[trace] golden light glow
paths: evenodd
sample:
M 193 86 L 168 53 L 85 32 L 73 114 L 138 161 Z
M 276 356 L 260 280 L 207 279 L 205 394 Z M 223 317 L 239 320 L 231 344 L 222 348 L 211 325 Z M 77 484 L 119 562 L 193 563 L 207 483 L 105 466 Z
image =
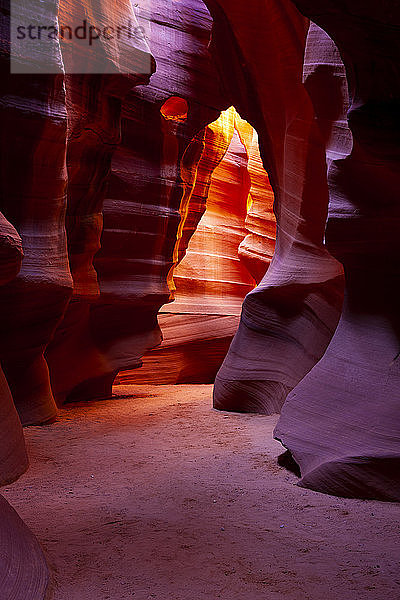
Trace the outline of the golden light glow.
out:
M 273 205 L 273 193 L 269 183 L 268 176 L 264 170 L 258 143 L 258 135 L 254 128 L 237 113 L 233 106 L 221 113 L 219 118 L 206 128 L 213 135 L 205 135 L 203 143 L 203 155 L 207 152 L 208 158 L 209 168 L 214 170 L 225 156 L 231 143 L 235 130 L 248 156 L 248 170 L 251 183 L 251 187 L 247 199 L 247 215 L 251 210 L 255 200 L 263 196 Z M 199 166 L 201 162 L 201 154 L 195 161 L 187 159 L 193 155 L 193 145 L 199 144 L 199 139 L 195 138 L 188 147 L 181 161 L 181 176 L 184 189 L 180 207 L 180 221 L 173 256 L 173 265 L 170 270 L 167 279 L 172 301 L 176 288 L 173 276 L 175 268 L 179 262 L 179 258 L 183 253 L 182 243 L 183 234 L 188 216 L 190 201 L 197 184 L 201 185 L 199 178 Z M 175 115 L 180 113 L 184 114 L 183 105 L 172 103 L 162 114 L 166 119 L 177 118 L 169 116 L 171 113 Z

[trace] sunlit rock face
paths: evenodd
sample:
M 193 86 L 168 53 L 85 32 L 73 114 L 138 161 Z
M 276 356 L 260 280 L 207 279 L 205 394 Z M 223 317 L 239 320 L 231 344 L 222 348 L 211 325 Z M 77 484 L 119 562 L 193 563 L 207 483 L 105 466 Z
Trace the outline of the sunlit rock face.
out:
M 157 321 L 157 311 L 169 298 L 167 276 L 173 264 L 182 197 L 191 195 L 197 168 L 204 146 L 204 127 L 216 117 L 225 106 L 220 94 L 220 83 L 207 48 L 211 30 L 211 18 L 204 4 L 198 0 L 177 6 L 174 2 L 152 3 L 139 14 L 138 19 L 149 33 L 149 47 L 157 63 L 157 71 L 146 86 L 139 80 L 125 84 L 118 76 L 81 78 L 73 76 L 67 78 L 68 109 L 71 113 L 68 158 L 69 177 L 72 183 L 68 205 L 67 226 L 71 265 L 75 283 L 73 300 L 47 354 L 51 370 L 53 388 L 59 400 L 109 396 L 115 375 L 120 370 L 140 366 L 144 351 L 161 343 L 161 336 Z M 102 245 L 93 265 L 91 260 Z
M 198 164 L 195 182 L 190 197 L 185 195 L 181 203 L 181 218 L 174 254 L 174 267 L 170 270 L 169 281 L 173 302 L 163 307 L 159 315 L 159 321 L 163 334 L 162 346 L 145 355 L 140 371 L 120 373 L 118 382 L 151 382 L 157 372 L 157 381 L 165 383 L 212 383 L 228 349 L 238 324 L 242 303 L 247 293 L 254 288 L 256 281 L 253 275 L 264 274 L 271 258 L 265 248 L 273 249 L 275 238 L 275 220 L 272 210 L 273 194 L 260 158 L 256 134 L 253 128 L 242 120 L 233 107 L 221 114 L 220 118 L 206 128 L 203 153 Z
M 169 307 L 172 312 L 192 312 L 194 307 L 204 314 L 239 315 L 244 296 L 254 287 L 254 280 L 241 263 L 238 254 L 239 246 L 246 234 L 245 224 L 250 186 L 250 180 L 247 168 L 248 156 L 235 127 L 235 110 L 229 110 L 221 116 L 220 120 L 209 126 L 206 135 L 206 148 L 201 159 L 215 165 L 206 203 L 206 209 L 191 239 L 185 256 L 180 264 L 173 270 L 174 294 L 174 303 Z
M 269 413 L 279 411 L 287 394 L 314 365 L 326 349 L 338 321 L 342 300 L 342 267 L 327 251 L 323 244 L 328 201 L 325 143 L 310 96 L 302 83 L 303 58 L 309 24 L 290 1 L 259 1 L 249 10 L 245 3 L 222 0 L 207 3 L 214 18 L 213 51 L 218 60 L 225 85 L 242 117 L 255 126 L 259 134 L 261 153 L 275 196 L 275 210 L 277 221 L 277 237 L 275 254 L 267 273 L 260 283 L 245 299 L 239 328 L 216 380 L 214 395 L 214 406 L 221 409 Z
M 53 392 L 60 404 L 74 388 L 92 375 L 103 374 L 104 360 L 95 343 L 90 328 L 90 307 L 97 302 L 100 294 L 97 274 L 93 264 L 94 257 L 101 247 L 101 237 L 103 229 L 103 205 L 110 176 L 112 156 L 121 140 L 121 106 L 125 96 L 135 83 L 146 81 L 149 76 L 107 75 L 83 75 L 71 74 L 66 76 L 66 90 L 68 117 L 68 147 L 67 156 L 68 178 L 68 203 L 65 223 L 67 235 L 69 263 L 73 280 L 73 293 L 70 304 L 46 354 L 50 369 Z
M 399 36 L 400 10 L 397 3 L 351 2 L 317 2 L 296 0 L 296 5 L 324 29 L 335 42 L 343 58 L 350 86 L 349 126 L 355 142 L 348 157 L 333 162 L 329 173 L 330 207 L 326 238 L 329 249 L 344 264 L 346 279 L 346 294 L 343 313 L 334 337 L 324 357 L 289 397 L 275 434 L 288 447 L 301 469 L 301 485 L 330 494 L 400 501 L 400 426 L 399 331 L 398 302 L 400 213 L 398 191 L 400 187 L 399 150 L 400 113 Z
M 252 126 L 244 120 L 236 113 L 235 124 L 241 141 L 245 147 L 248 158 L 247 168 L 250 180 L 250 188 L 247 206 L 247 212 L 245 226 L 248 233 L 239 247 L 239 256 L 242 262 L 258 284 L 264 276 L 271 262 L 275 250 L 276 236 L 276 221 L 274 211 L 274 193 L 260 153 L 258 134 Z

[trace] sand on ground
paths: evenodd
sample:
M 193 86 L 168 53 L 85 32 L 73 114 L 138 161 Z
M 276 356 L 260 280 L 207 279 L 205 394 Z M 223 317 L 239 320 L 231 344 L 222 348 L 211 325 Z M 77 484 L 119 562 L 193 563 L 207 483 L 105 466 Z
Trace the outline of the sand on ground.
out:
M 277 456 L 284 450 L 271 436 L 277 417 L 221 413 L 211 409 L 212 386 L 116 386 L 113 400 L 66 406 L 57 422 L 47 427 L 33 427 L 25 430 L 32 467 L 17 483 L 0 490 L 38 537 L 53 573 L 51 600 L 400 600 L 400 504 L 341 499 L 298 488 L 296 477 L 277 465 Z

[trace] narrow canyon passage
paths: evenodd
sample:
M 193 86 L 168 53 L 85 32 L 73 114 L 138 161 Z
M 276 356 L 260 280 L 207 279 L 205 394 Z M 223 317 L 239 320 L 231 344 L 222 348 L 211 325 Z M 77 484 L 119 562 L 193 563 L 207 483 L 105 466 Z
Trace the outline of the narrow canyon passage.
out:
M 245 600 L 375 600 L 400 598 L 398 563 L 400 541 L 399 506 L 395 504 L 337 498 L 297 487 L 297 478 L 276 464 L 283 447 L 271 438 L 277 416 L 241 415 L 211 410 L 212 385 L 146 386 L 115 386 L 113 400 L 67 405 L 60 411 L 59 421 L 49 426 L 28 428 L 25 432 L 31 467 L 17 482 L 2 489 L 2 493 L 38 537 L 52 571 L 51 596 L 55 600 Z
M 245 297 L 261 280 L 271 261 L 276 241 L 276 224 L 273 209 L 274 195 L 261 159 L 257 133 L 251 125 L 241 118 L 233 106 L 206 128 L 203 154 L 197 166 L 188 170 L 183 159 L 182 168 L 185 172 L 185 188 L 180 207 L 181 220 L 176 237 L 173 266 L 169 272 L 168 281 L 171 294 L 168 302 L 161 307 L 158 318 L 163 338 L 161 346 L 149 350 L 142 358 L 142 368 L 119 372 L 115 382 L 126 384 L 150 384 L 213 383 L 239 324 L 242 305 Z M 185 108 L 168 102 L 168 109 L 177 121 Z
M 0 1 L 0 470 L 0 600 L 400 600 L 400 167 L 400 1 L 310 0 L 42 0 Z

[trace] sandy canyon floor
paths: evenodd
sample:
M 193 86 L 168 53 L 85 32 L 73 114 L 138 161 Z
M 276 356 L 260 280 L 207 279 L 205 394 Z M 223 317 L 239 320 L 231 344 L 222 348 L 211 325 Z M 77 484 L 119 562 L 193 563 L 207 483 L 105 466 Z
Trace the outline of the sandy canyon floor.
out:
M 400 505 L 377 502 L 341 499 L 298 488 L 296 477 L 277 465 L 277 456 L 284 450 L 271 436 L 277 418 L 216 412 L 211 409 L 212 386 L 117 386 L 112 401 L 70 405 L 62 410 L 58 422 L 46 427 L 33 427 L 25 430 L 32 467 L 18 482 L 1 491 L 38 537 L 54 573 L 49 597 L 53 600 L 362 600 L 400 600 Z

